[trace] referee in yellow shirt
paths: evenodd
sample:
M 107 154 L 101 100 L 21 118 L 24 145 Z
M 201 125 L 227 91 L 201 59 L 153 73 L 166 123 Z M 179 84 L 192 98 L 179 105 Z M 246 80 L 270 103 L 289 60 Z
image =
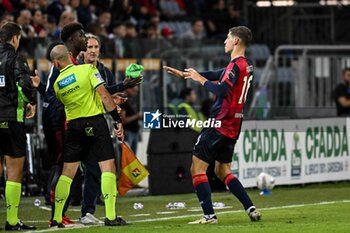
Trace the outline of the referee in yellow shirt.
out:
M 63 170 L 56 187 L 55 206 L 54 218 L 50 227 L 65 227 L 62 223 L 62 210 L 70 191 L 70 186 L 78 168 L 80 161 L 85 159 L 83 151 L 90 150 L 97 158 L 102 173 L 101 178 L 101 188 L 103 196 L 105 200 L 105 212 L 106 216 L 105 221 L 105 226 L 118 226 L 127 224 L 124 220 L 116 216 L 115 206 L 117 193 L 116 182 L 116 170 L 115 166 L 113 145 L 106 122 L 103 116 L 105 109 L 110 113 L 113 118 L 117 136 L 120 140 L 124 141 L 124 131 L 113 101 L 105 87 L 105 83 L 95 66 L 88 64 L 84 65 L 74 66 L 70 58 L 70 54 L 64 45 L 57 45 L 50 53 L 51 59 L 55 66 L 60 70 L 60 74 L 54 84 L 54 88 L 57 98 L 64 104 L 67 121 L 67 128 L 63 151 L 64 155 L 64 165 Z

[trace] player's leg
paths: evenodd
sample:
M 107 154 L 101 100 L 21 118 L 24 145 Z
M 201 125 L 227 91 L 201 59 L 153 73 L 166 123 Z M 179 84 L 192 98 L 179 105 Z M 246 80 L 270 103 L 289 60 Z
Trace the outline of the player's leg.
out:
M 84 182 L 83 199 L 81 211 L 81 216 L 80 221 L 84 224 L 91 224 L 100 223 L 100 220 L 95 217 L 94 216 L 96 205 L 96 201 L 101 189 L 101 172 L 98 163 L 95 158 L 89 158 L 84 163 Z
M 217 223 L 217 218 L 216 218 L 212 203 L 211 196 L 211 190 L 206 173 L 207 167 L 208 169 L 209 164 L 203 161 L 195 156 L 193 156 L 192 159 L 191 171 L 193 182 L 194 188 L 201 206 L 205 217 L 197 221 L 191 222 L 188 224 L 198 224 Z
M 188 223 L 191 224 L 204 224 L 217 223 L 217 219 L 215 215 L 212 203 L 211 196 L 211 190 L 206 173 L 208 167 L 210 162 L 215 158 L 215 153 L 213 145 L 213 139 L 215 140 L 214 130 L 212 129 L 202 131 L 194 147 L 192 159 L 191 171 L 193 183 L 196 193 L 200 203 L 203 210 L 204 216 L 199 220 Z
M 231 171 L 231 166 L 232 156 L 236 140 L 229 139 L 224 137 L 222 141 L 222 145 L 220 148 L 218 157 L 216 158 L 217 160 L 215 164 L 215 173 L 218 178 L 223 182 L 224 182 L 229 189 L 236 198 L 241 202 L 252 221 L 257 221 L 261 219 L 261 215 L 256 209 L 246 191 L 241 183 L 238 178 L 233 175 Z

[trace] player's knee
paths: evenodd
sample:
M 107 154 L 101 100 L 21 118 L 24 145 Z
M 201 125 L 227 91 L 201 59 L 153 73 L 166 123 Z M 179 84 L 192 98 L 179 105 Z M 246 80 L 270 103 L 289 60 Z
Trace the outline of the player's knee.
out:
M 225 171 L 219 167 L 215 167 L 214 171 L 217 177 L 222 181 L 224 181 L 225 173 Z
M 78 162 L 73 162 L 75 163 L 65 163 L 62 171 L 62 175 L 66 176 L 72 179 L 73 179 L 77 171 L 79 164 Z
M 22 179 L 22 170 L 18 170 L 14 169 L 15 170 L 10 170 L 12 171 L 8 170 L 7 173 L 7 180 L 9 181 L 21 183 Z
M 111 172 L 115 174 L 116 173 L 116 169 L 114 161 L 114 159 L 112 159 L 108 160 L 99 162 L 99 167 L 100 165 L 101 172 Z
M 192 164 L 190 169 L 192 177 L 194 175 L 196 175 L 196 170 L 194 164 Z
M 191 170 L 190 168 L 192 176 L 199 174 L 201 174 L 206 173 L 207 167 L 202 165 L 202 164 L 194 162 L 193 162 L 191 166 Z

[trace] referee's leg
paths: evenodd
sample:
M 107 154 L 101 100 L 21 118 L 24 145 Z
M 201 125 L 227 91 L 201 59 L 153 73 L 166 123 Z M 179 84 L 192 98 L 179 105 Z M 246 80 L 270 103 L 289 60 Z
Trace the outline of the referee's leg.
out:
M 107 221 L 107 222 L 116 220 L 116 212 L 115 207 L 117 191 L 116 180 L 116 173 L 115 160 L 113 159 L 107 159 L 109 160 L 100 161 L 99 164 L 102 173 L 101 176 L 101 189 L 103 197 L 105 201 L 105 215 L 108 220 Z M 106 225 L 106 220 L 105 223 Z
M 18 208 L 20 200 L 21 194 L 21 185 L 25 156 L 21 157 L 13 157 L 5 155 L 5 159 L 7 167 L 7 179 L 5 192 L 7 209 L 7 222 L 13 226 L 17 224 L 18 220 Z
M 63 166 L 62 174 L 59 179 L 56 186 L 55 193 L 55 211 L 53 220 L 54 220 L 58 223 L 62 223 L 62 215 L 63 209 L 69 195 L 70 191 L 70 187 L 72 183 L 72 181 L 76 173 L 80 163 L 80 161 L 78 162 L 65 162 Z

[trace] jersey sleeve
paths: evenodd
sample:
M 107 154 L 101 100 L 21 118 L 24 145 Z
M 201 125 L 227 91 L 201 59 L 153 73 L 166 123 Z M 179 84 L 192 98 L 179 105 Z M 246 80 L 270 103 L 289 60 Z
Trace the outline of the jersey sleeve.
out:
M 225 68 L 222 68 L 217 70 L 211 71 L 206 71 L 200 72 L 198 73 L 207 79 L 211 81 L 218 81 L 222 75 L 225 71 Z
M 230 63 L 226 69 L 225 73 L 221 81 L 222 83 L 225 82 L 231 87 L 236 83 L 239 76 L 239 69 L 237 65 L 233 63 Z
M 22 56 L 17 56 L 14 66 L 14 74 L 16 78 L 17 84 L 21 87 L 21 91 L 26 102 L 35 103 L 36 103 L 36 90 L 33 86 L 30 77 L 30 70 L 26 59 Z
M 102 77 L 101 76 L 101 75 L 96 67 L 91 67 L 90 78 L 90 82 L 91 84 L 95 89 L 101 85 L 105 85 L 106 84 Z
M 61 101 L 60 99 L 60 95 L 58 85 L 56 82 L 53 84 L 53 89 L 55 94 L 57 98 L 57 99 Z

